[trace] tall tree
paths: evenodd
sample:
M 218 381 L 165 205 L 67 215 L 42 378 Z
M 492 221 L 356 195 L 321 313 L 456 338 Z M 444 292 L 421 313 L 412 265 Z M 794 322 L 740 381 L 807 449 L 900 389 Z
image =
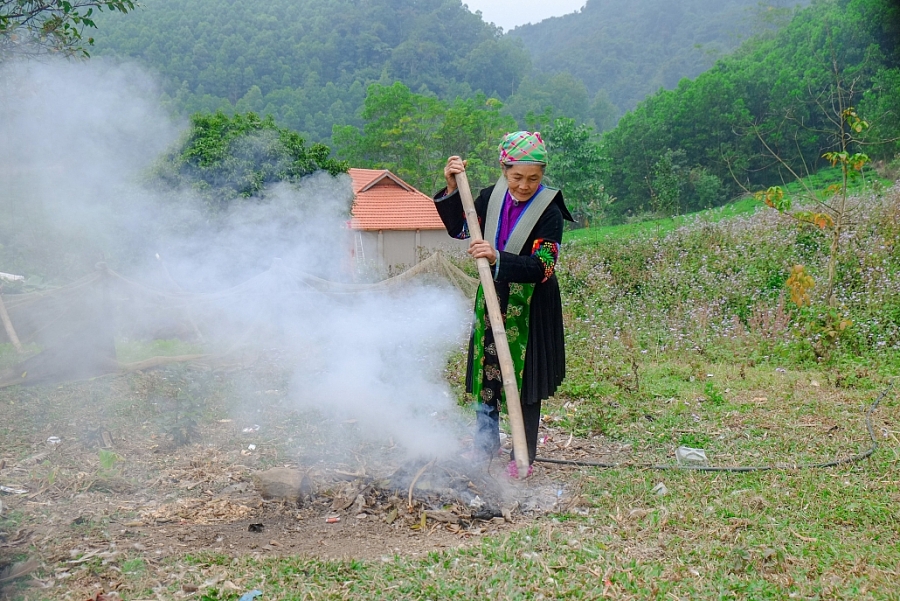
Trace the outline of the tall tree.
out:
M 601 180 L 605 159 L 592 129 L 586 125 L 576 125 L 575 119 L 561 118 L 554 121 L 553 126 L 544 132 L 549 152 L 549 163 L 547 169 L 547 178 L 551 184 L 562 189 L 568 205 L 577 221 L 586 227 L 602 219 L 608 206 L 614 200 L 606 192 Z
M 486 98 L 481 94 L 474 98 L 466 99 L 457 98 L 448 108 L 438 138 L 438 161 L 441 168 L 435 174 L 436 180 L 435 187 L 443 186 L 442 167 L 447 156 L 458 155 L 467 159 L 467 174 L 475 187 L 484 187 L 495 181 L 499 174 L 499 158 L 498 147 L 500 140 L 505 134 L 515 130 L 517 126 L 514 120 L 502 112 L 503 105 L 497 98 Z
M 467 159 L 469 176 L 473 186 L 487 185 L 497 174 L 497 144 L 502 136 L 515 128 L 515 120 L 501 113 L 502 102 L 480 95 L 467 99 L 457 99 L 451 103 L 429 96 L 414 93 L 399 81 L 389 86 L 374 84 L 369 88 L 362 114 L 365 123 L 362 129 L 352 126 L 339 126 L 334 128 L 333 139 L 338 155 L 348 160 L 353 166 L 389 169 L 407 182 L 425 191 L 431 191 L 442 185 L 442 167 L 448 156 L 459 155 Z
M 374 84 L 369 88 L 362 114 L 365 124 L 362 131 L 352 126 L 335 127 L 333 137 L 338 154 L 357 167 L 386 168 L 416 187 L 422 187 L 433 180 L 431 173 L 434 169 L 434 142 L 447 108 L 438 98 L 412 93 L 403 83 L 396 82 L 390 86 Z

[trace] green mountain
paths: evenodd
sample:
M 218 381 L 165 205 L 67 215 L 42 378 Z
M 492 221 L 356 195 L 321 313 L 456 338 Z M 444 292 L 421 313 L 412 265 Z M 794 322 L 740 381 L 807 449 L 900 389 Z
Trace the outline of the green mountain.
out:
M 717 59 L 730 53 L 749 37 L 767 32 L 786 24 L 793 12 L 790 6 L 808 4 L 808 0 L 678 0 L 588 0 L 582 11 L 515 28 L 508 36 L 522 41 L 530 52 L 535 71 L 546 76 L 565 72 L 584 83 L 588 94 L 596 101 L 606 99 L 617 108 L 617 115 L 635 107 L 640 100 L 662 88 L 673 89 L 682 78 L 693 78 L 711 67 Z
M 682 80 L 676 89 L 663 91 L 647 98 L 602 137 L 609 168 L 602 177 L 608 193 L 616 197 L 612 212 L 619 217 L 648 211 L 677 213 L 715 206 L 749 190 L 754 191 L 797 178 L 865 152 L 875 161 L 891 161 L 900 153 L 900 7 L 892 0 L 816 0 L 775 35 L 753 39 L 693 80 Z M 832 152 L 845 153 L 830 159 L 823 155 Z
M 748 31 L 767 28 L 791 12 L 776 3 L 782 0 L 686 0 L 676 3 L 647 0 L 632 5 L 628 0 L 592 0 L 578 13 L 515 29 L 507 35 L 472 12 L 459 0 L 246 0 L 242 2 L 206 0 L 144 0 L 140 9 L 126 15 L 99 13 L 94 54 L 132 58 L 163 75 L 167 101 L 179 112 L 254 112 L 273 115 L 279 125 L 300 131 L 313 140 L 328 141 L 334 124 L 361 126 L 359 115 L 369 84 L 401 82 L 415 92 L 450 100 L 482 92 L 505 101 L 506 111 L 525 127 L 528 113 L 543 114 L 549 106 L 555 116 L 567 116 L 602 130 L 612 127 L 623 111 L 661 87 L 673 87 L 681 78 L 694 76 L 711 66 L 715 58 L 732 50 Z
M 167 94 L 175 109 L 188 113 L 200 111 L 255 112 L 273 115 L 279 124 L 300 131 L 317 140 L 328 139 L 333 123 L 356 123 L 369 83 L 401 81 L 413 90 L 445 97 L 470 96 L 477 90 L 504 97 L 514 90 L 530 67 L 528 57 L 517 40 L 503 38 L 500 30 L 466 9 L 459 0 L 245 0 L 240 2 L 215 0 L 143 0 L 142 8 L 127 15 L 99 14 L 94 54 L 133 58 L 159 72 L 165 78 Z

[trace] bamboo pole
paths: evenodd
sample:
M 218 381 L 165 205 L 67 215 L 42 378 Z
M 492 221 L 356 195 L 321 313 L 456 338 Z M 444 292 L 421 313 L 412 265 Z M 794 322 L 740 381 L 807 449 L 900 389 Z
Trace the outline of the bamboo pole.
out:
M 7 311 L 1 295 L 0 296 L 0 319 L 2 322 L 7 335 L 13 345 L 18 353 L 22 353 L 23 349 L 20 342 Z
M 489 263 L 486 258 L 478 258 L 476 261 L 500 365 L 511 428 L 513 445 L 519 478 L 526 478 L 529 460 L 520 398 L 513 361 L 509 347 L 504 322 Z M 475 241 L 483 240 L 482 234 L 466 173 L 461 172 L 454 175 L 461 198 L 471 239 Z

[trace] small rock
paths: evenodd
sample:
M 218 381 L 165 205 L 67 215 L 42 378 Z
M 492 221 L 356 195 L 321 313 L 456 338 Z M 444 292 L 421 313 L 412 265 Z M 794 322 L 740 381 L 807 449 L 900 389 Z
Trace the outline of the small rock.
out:
M 704 464 L 708 461 L 704 450 L 682 446 L 681 446 L 676 449 L 676 458 L 679 464 Z
M 427 510 L 426 513 L 427 518 L 444 523 L 454 524 L 458 524 L 460 520 L 459 516 L 450 511 L 438 510 Z
M 659 496 L 663 496 L 667 494 L 668 490 L 666 486 L 661 482 L 660 482 L 650 491 Z
M 255 488 L 264 499 L 271 500 L 280 500 L 292 502 L 302 501 L 304 487 L 309 486 L 308 482 L 304 485 L 304 475 L 299 470 L 288 468 L 279 467 L 256 473 L 252 477 Z

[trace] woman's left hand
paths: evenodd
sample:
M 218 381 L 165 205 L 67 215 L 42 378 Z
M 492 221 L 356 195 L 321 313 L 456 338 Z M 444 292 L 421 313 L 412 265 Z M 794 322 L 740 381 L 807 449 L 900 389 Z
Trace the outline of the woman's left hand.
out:
M 477 241 L 473 240 L 470 244 L 467 252 L 475 259 L 482 258 L 486 258 L 492 266 L 497 260 L 497 252 L 487 240 L 481 240 Z

